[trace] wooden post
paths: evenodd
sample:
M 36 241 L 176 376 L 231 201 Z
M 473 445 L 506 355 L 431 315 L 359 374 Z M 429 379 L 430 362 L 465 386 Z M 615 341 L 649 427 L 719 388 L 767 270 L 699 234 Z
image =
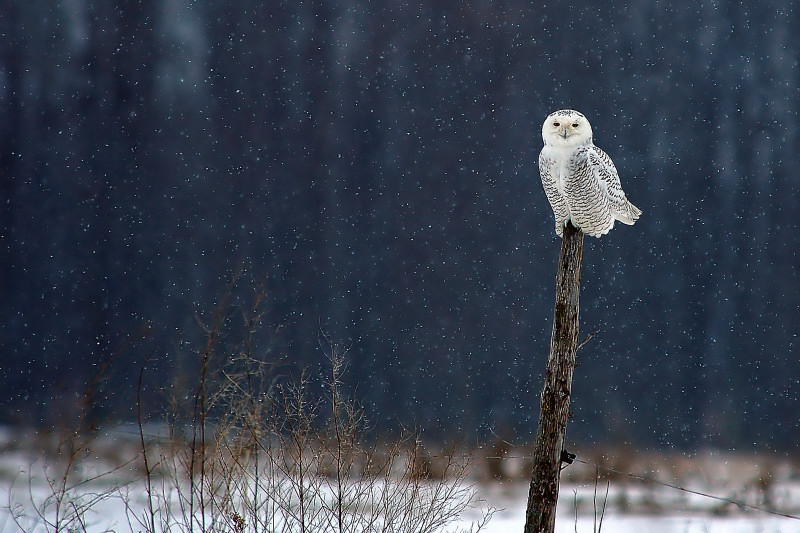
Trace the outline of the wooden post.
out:
M 569 222 L 564 229 L 557 274 L 554 318 L 549 357 L 546 368 L 544 387 L 541 394 L 540 415 L 533 461 L 533 470 L 526 513 L 525 533 L 553 533 L 555 525 L 556 504 L 559 490 L 559 478 L 566 426 L 570 413 L 569 408 L 572 382 L 576 359 L 579 318 L 580 269 L 584 234 Z

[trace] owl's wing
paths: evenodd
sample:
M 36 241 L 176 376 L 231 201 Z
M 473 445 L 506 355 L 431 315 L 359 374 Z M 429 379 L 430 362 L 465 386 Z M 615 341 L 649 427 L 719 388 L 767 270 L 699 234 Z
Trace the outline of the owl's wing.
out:
M 598 147 L 591 145 L 587 151 L 589 164 L 598 180 L 598 181 L 610 204 L 615 206 L 622 205 L 625 201 L 625 195 L 621 187 L 618 172 L 612 160 L 603 150 Z
M 642 212 L 628 201 L 622 188 L 617 170 L 612 160 L 603 150 L 591 144 L 587 152 L 590 165 L 608 201 L 612 212 L 615 218 L 627 224 L 633 224 Z

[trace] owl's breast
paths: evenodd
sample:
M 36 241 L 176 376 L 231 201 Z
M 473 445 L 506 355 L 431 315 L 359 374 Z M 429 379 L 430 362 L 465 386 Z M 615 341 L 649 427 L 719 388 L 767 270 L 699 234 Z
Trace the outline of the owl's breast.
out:
M 570 163 L 574 150 L 565 150 L 561 147 L 547 146 L 544 153 L 551 162 L 550 174 L 553 180 L 553 183 L 559 194 L 563 197 L 565 193 L 565 184 L 569 181 L 570 173 Z
M 565 194 L 565 190 L 566 184 L 569 180 L 570 176 L 569 163 L 569 158 L 564 157 L 558 161 L 555 167 L 556 185 L 559 192 L 562 196 Z

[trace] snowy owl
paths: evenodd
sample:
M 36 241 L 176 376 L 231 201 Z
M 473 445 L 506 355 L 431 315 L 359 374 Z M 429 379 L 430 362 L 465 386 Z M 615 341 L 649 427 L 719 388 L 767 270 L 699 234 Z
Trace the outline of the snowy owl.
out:
M 549 114 L 542 127 L 544 146 L 539 156 L 539 169 L 545 192 L 555 215 L 555 228 L 557 236 L 561 236 L 568 220 L 586 234 L 598 237 L 609 232 L 613 227 L 615 220 L 631 225 L 639 218 L 641 211 L 627 200 L 621 186 L 617 170 L 610 157 L 593 143 L 591 126 L 583 114 L 573 110 L 560 110 Z

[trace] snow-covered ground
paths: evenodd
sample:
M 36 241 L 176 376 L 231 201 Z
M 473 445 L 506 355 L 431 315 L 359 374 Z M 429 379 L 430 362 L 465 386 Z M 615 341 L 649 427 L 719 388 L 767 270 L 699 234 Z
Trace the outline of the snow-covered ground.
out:
M 610 482 L 606 496 L 606 482 L 593 483 L 593 471 L 569 470 L 562 474 L 556 531 L 564 533 L 603 531 L 618 533 L 800 533 L 800 520 L 728 503 L 724 498 L 800 517 L 800 478 L 794 464 L 774 462 L 768 470 L 750 457 L 736 459 L 715 455 L 708 462 L 698 457 L 677 471 L 677 460 L 659 458 L 673 468 L 652 468 L 657 460 L 650 460 L 648 478 L 656 482 L 646 483 L 640 479 L 623 476 Z M 74 509 L 81 508 L 82 521 L 63 525 L 63 531 L 86 531 L 90 533 L 143 531 L 135 516 L 145 516 L 146 495 L 141 466 L 130 459 L 136 456 L 136 449 L 119 445 L 117 440 L 95 446 L 94 450 L 102 449 L 102 453 L 86 453 L 76 458 L 68 485 L 78 483 L 61 503 L 63 516 L 71 516 Z M 13 531 L 42 532 L 55 530 L 44 524 L 43 516 L 53 519 L 64 463 L 54 460 L 51 448 L 47 467 L 40 448 L 48 448 L 47 443 L 33 439 L 19 446 L 20 436 L 0 435 L 0 533 Z M 459 522 L 441 531 L 468 531 L 486 508 L 494 508 L 495 512 L 483 531 L 487 533 L 521 532 L 524 526 L 528 484 L 521 474 L 511 481 L 487 481 L 477 468 L 475 476 L 478 503 L 462 515 Z M 161 492 L 177 491 L 174 486 L 160 485 Z M 698 493 L 711 494 L 723 499 L 708 498 Z M 180 500 L 174 493 L 170 497 L 173 502 Z
M 710 512 L 701 512 L 696 509 L 681 512 L 671 508 L 669 512 L 662 511 L 627 513 L 608 507 L 601 519 L 600 511 L 603 495 L 598 495 L 598 516 L 594 515 L 594 510 L 578 503 L 578 514 L 575 513 L 575 494 L 593 493 L 593 487 L 564 485 L 561 490 L 556 531 L 564 533 L 594 532 L 601 525 L 603 531 L 618 533 L 800 533 L 800 521 L 759 512 L 730 509 L 727 515 L 716 515 Z M 521 532 L 524 524 L 527 487 L 524 482 L 509 483 L 485 483 L 477 486 L 479 496 L 485 504 L 498 509 L 483 531 L 487 533 Z M 16 479 L 13 489 L 6 481 L 0 488 L 0 531 L 21 531 L 10 516 L 11 509 L 23 517 L 19 519 L 24 531 L 53 531 L 44 525 L 31 503 L 31 496 L 41 503 L 48 495 L 49 488 L 40 480 L 31 485 L 21 476 Z M 122 497 L 117 494 L 95 503 L 84 515 L 86 530 L 90 533 L 140 531 L 136 523 L 131 524 Z M 143 510 L 144 494 L 143 488 L 129 485 L 124 493 L 138 510 Z M 468 514 L 445 531 L 468 530 L 473 520 L 478 519 L 481 512 L 476 509 L 472 515 Z M 87 484 L 83 493 L 88 499 L 108 488 L 107 479 L 104 485 Z M 82 530 L 82 525 L 72 530 Z
M 562 485 L 561 489 L 555 530 L 559 533 L 576 533 L 595 532 L 600 525 L 603 531 L 615 533 L 800 533 L 800 521 L 757 512 L 730 509 L 727 515 L 715 515 L 712 511 L 703 512 L 694 507 L 683 512 L 669 505 L 669 511 L 635 512 L 621 512 L 617 509 L 611 509 L 611 503 L 601 519 L 600 512 L 605 489 L 598 489 L 598 512 L 596 518 L 592 502 L 595 486 L 583 485 Z M 494 484 L 482 486 L 480 494 L 491 504 L 501 510 L 495 513 L 486 530 L 490 533 L 521 532 L 525 521 L 525 509 L 528 486 L 522 482 L 509 486 Z M 589 505 L 578 505 L 579 512 L 577 518 L 575 512 L 575 491 L 581 496 L 590 498 Z M 651 492 L 651 496 L 667 498 L 671 498 L 666 489 L 658 496 Z

